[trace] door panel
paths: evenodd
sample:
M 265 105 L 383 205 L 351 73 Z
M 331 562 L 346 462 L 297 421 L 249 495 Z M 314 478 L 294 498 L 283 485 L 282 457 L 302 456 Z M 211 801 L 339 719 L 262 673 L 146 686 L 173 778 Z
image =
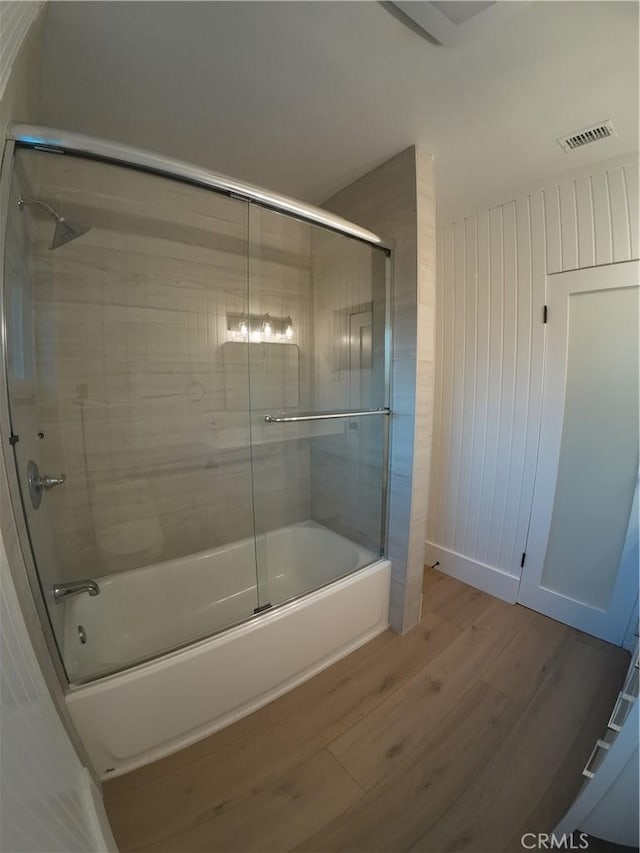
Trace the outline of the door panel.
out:
M 233 339 L 232 318 L 248 312 L 248 204 L 166 178 L 79 157 L 20 150 L 14 158 L 4 269 L 4 294 L 7 323 L 7 373 L 12 431 L 20 437 L 13 448 L 31 547 L 44 599 L 70 681 L 82 681 L 115 671 L 207 636 L 253 616 L 258 603 L 254 539 L 250 442 L 248 344 Z M 55 250 L 50 249 L 55 223 L 41 202 L 90 228 Z M 63 483 L 40 490 L 38 508 L 32 504 L 27 486 L 29 464 L 33 459 L 42 475 L 66 475 Z M 73 595 L 53 597 L 53 585 L 74 584 Z M 99 592 L 91 594 L 81 585 L 90 579 L 98 582 Z M 19 196 L 31 201 L 20 207 Z
M 631 513 L 638 476 L 638 262 L 633 262 L 552 275 L 549 280 L 549 314 L 540 454 L 527 554 L 519 595 L 521 603 L 616 644 L 622 641 L 637 591 L 637 568 L 621 558 L 638 522 Z
M 259 607 L 275 606 L 322 586 L 378 559 L 384 523 L 383 503 L 387 418 L 384 414 L 350 417 L 343 413 L 381 408 L 387 405 L 385 376 L 387 271 L 384 251 L 335 233 L 250 204 L 249 225 L 249 313 L 243 327 L 249 346 L 253 488 Z M 328 411 L 341 413 L 338 418 L 320 419 Z

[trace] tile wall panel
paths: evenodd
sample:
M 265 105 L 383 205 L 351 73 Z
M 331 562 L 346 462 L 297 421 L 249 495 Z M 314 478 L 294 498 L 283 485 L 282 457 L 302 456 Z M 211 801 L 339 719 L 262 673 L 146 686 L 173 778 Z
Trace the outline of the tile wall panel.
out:
M 66 473 L 68 483 L 47 495 L 58 561 L 65 580 L 125 570 L 221 545 L 253 535 L 248 360 L 228 358 L 227 314 L 246 312 L 250 293 L 252 312 L 294 317 L 302 378 L 308 371 L 310 293 L 309 228 L 289 220 L 252 214 L 250 235 L 247 205 L 212 193 L 118 167 L 38 154 L 37 195 L 70 218 L 93 225 L 86 236 L 50 252 L 51 221 L 28 212 L 34 227 L 34 295 L 38 429 L 43 432 L 42 463 L 46 471 Z M 309 453 L 287 441 L 273 442 L 265 435 L 256 448 L 254 463 L 269 469 L 269 486 L 274 494 L 283 470 L 295 470 L 294 487 L 271 505 L 261 524 L 267 530 L 309 517 Z M 275 388 L 261 395 L 281 399 L 281 389 Z

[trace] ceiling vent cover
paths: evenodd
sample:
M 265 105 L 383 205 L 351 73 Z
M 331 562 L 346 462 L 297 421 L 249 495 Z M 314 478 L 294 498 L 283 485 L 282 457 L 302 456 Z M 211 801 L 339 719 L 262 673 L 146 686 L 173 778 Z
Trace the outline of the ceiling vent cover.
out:
M 591 126 L 568 136 L 561 137 L 557 139 L 558 144 L 566 151 L 571 151 L 588 144 L 594 142 L 616 135 L 615 129 L 611 121 L 608 120 L 599 124 Z

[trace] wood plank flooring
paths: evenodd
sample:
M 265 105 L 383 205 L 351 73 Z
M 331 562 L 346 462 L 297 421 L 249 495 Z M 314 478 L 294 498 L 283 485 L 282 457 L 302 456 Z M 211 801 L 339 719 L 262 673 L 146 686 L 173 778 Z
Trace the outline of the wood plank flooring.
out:
M 164 853 L 273 851 L 468 851 L 474 853 L 519 850 L 523 832 L 550 832 L 575 796 L 581 782 L 581 769 L 605 724 L 629 663 L 626 653 L 519 606 L 511 606 L 428 568 L 424 580 L 424 613 L 421 623 L 403 638 L 387 632 L 275 702 L 230 727 L 164 759 L 104 784 L 106 807 L 120 850 Z

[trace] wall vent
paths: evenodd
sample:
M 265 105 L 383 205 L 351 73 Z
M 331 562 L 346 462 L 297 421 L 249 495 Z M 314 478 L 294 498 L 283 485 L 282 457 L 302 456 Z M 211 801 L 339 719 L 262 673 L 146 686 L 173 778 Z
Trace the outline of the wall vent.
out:
M 558 138 L 557 142 L 566 152 L 571 151 L 590 143 L 616 135 L 615 129 L 611 121 L 606 121 L 589 127 L 570 135 Z

